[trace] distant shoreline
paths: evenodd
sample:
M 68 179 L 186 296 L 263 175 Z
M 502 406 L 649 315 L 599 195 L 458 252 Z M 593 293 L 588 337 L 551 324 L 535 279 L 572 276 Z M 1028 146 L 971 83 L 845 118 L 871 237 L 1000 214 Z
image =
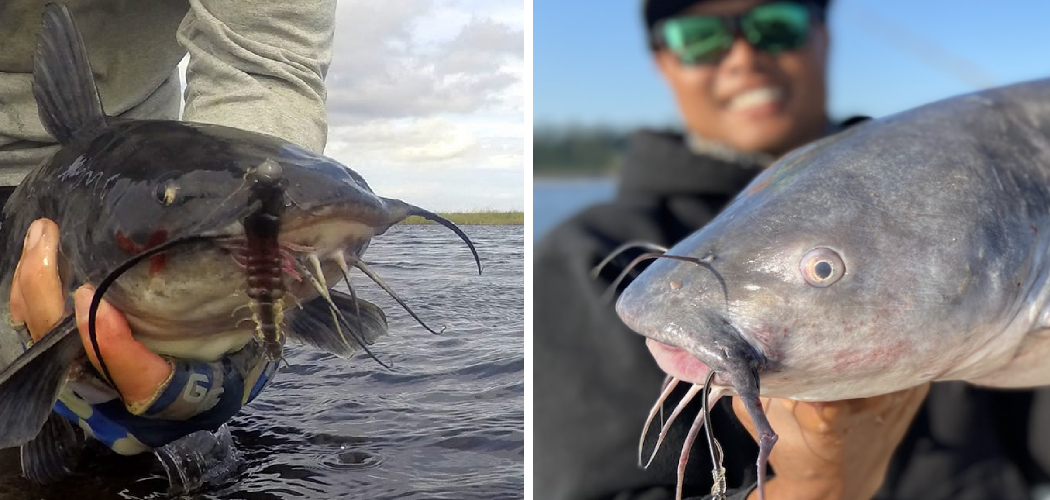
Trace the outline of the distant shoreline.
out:
M 447 212 L 438 214 L 458 225 L 524 225 L 524 212 L 518 211 L 508 211 L 506 212 Z M 408 225 L 429 224 L 435 224 L 430 221 L 417 216 L 412 216 L 399 223 Z

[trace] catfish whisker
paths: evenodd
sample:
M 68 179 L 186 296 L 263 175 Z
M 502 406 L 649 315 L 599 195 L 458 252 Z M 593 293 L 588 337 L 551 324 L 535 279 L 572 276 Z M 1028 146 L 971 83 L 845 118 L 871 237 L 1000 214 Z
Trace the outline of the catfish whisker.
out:
M 677 383 L 678 379 L 670 375 L 666 375 L 663 382 L 661 387 L 661 391 L 666 388 L 666 387 L 672 383 Z
M 404 301 L 399 295 L 395 292 L 377 275 L 361 261 L 357 261 L 354 265 L 359 269 L 374 282 L 390 295 L 395 301 L 422 326 L 431 333 L 435 334 L 439 334 L 443 332 L 445 328 L 442 328 L 441 332 L 435 331 L 423 322 L 419 317 Z
M 374 360 L 379 364 L 390 371 L 392 368 L 377 357 L 371 351 L 364 340 L 350 327 L 349 323 L 335 305 L 327 288 L 322 285 L 310 270 L 296 261 L 296 265 L 302 275 L 307 277 L 311 283 L 328 304 L 337 331 L 346 346 L 352 347 L 343 332 L 343 327 L 350 331 L 351 335 L 361 348 Z M 319 273 L 322 271 L 318 268 Z
M 712 473 L 713 483 L 711 490 L 711 497 L 716 500 L 724 500 L 726 496 L 726 482 L 722 448 L 713 435 L 710 417 L 710 413 L 713 406 L 725 393 L 725 389 L 717 388 L 712 392 L 711 387 L 716 372 L 711 371 L 702 386 L 702 408 L 694 420 L 684 441 L 680 455 L 677 469 L 676 500 L 681 500 L 684 486 L 684 475 L 691 449 L 699 432 L 700 428 L 705 428 L 710 449 L 713 467 Z M 701 386 L 694 384 L 693 388 L 700 388 Z
M 704 414 L 698 414 L 694 420 L 684 441 L 677 466 L 677 478 L 675 500 L 682 500 L 685 471 L 691 448 L 700 429 L 704 424 Z M 723 500 L 725 497 L 715 496 L 715 500 Z
M 478 253 L 473 243 L 467 235 L 457 226 L 446 218 L 417 206 L 406 204 L 409 209 L 407 215 L 415 215 L 442 225 L 454 232 L 469 248 L 472 253 L 477 265 L 479 276 L 482 272 L 482 267 Z
M 701 390 L 701 385 L 693 384 L 688 391 L 682 398 L 676 406 L 669 417 L 668 421 L 663 426 L 659 434 L 653 451 L 649 459 L 643 466 L 647 468 L 651 464 L 660 448 L 664 439 L 673 423 L 684 409 Z
M 723 465 L 723 454 L 721 446 L 713 434 L 713 429 L 710 418 L 711 408 L 721 397 L 720 391 L 713 394 L 710 389 L 716 372 L 710 371 L 703 386 L 702 405 L 703 424 L 711 456 L 713 482 L 711 492 L 713 499 L 717 500 L 725 498 L 727 488 L 725 474 L 725 469 Z
M 678 384 L 679 379 L 669 376 L 665 380 L 662 391 L 658 399 L 652 407 L 646 420 L 639 440 L 638 453 L 638 465 L 643 466 L 643 458 L 644 442 L 653 421 L 658 412 L 662 415 L 664 402 Z
M 617 277 L 607 289 L 600 299 L 610 303 L 616 290 L 622 282 L 637 265 L 646 260 L 661 258 L 689 262 L 712 269 L 709 263 L 709 256 L 702 259 L 690 257 L 674 255 L 669 255 L 665 253 L 644 253 L 635 258 Z
M 321 264 L 316 254 L 312 253 L 308 255 L 308 260 L 312 264 L 316 273 L 314 277 L 319 281 L 321 285 L 326 291 L 328 287 L 325 276 L 323 272 Z
M 251 310 L 249 309 L 251 308 L 249 304 L 245 303 L 244 305 L 238 306 L 231 310 L 230 317 L 234 317 L 236 316 L 244 310 L 247 309 Z
M 649 253 L 644 253 L 638 256 L 629 263 L 613 281 L 602 295 L 601 300 L 605 302 L 611 302 L 614 294 L 621 283 L 633 270 L 638 264 L 644 261 L 661 257 L 666 254 L 651 252 Z
M 348 263 L 346 263 L 345 256 L 341 250 L 333 255 L 333 258 L 341 270 L 346 285 L 350 294 L 354 309 L 354 314 L 357 325 L 360 329 L 361 324 L 360 309 L 356 292 L 350 283 Z
M 309 259 L 317 271 L 317 276 L 312 271 L 296 262 L 296 266 L 300 269 L 300 274 L 306 276 L 317 292 L 327 301 L 334 325 L 341 339 L 346 346 L 351 346 L 343 333 L 342 327 L 337 314 L 337 310 L 331 298 L 330 293 L 327 287 L 323 273 L 316 255 L 310 254 Z
M 650 250 L 651 252 L 666 253 L 669 248 L 659 245 L 643 241 L 632 241 L 623 244 L 616 248 L 591 270 L 591 278 L 598 278 L 604 267 L 621 254 L 628 250 L 635 248 L 642 248 Z

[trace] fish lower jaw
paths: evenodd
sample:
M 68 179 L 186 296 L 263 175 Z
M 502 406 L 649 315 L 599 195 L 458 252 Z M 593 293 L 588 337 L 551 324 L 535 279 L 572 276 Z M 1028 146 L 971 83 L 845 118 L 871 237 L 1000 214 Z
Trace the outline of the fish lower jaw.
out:
M 136 339 L 143 343 L 151 352 L 183 359 L 189 359 L 208 362 L 216 361 L 228 353 L 236 351 L 244 347 L 255 336 L 255 332 L 252 328 L 224 333 L 202 336 L 180 337 L 137 336 Z
M 280 236 L 281 244 L 299 252 L 316 254 L 320 257 L 325 258 L 330 254 L 345 249 L 348 243 L 370 240 L 375 234 L 375 229 L 361 222 L 344 220 L 334 217 L 320 219 L 310 224 L 298 225 L 283 230 Z
M 660 368 L 667 374 L 680 380 L 696 384 L 703 384 L 711 368 L 684 349 L 673 347 L 652 339 L 647 339 L 646 344 Z

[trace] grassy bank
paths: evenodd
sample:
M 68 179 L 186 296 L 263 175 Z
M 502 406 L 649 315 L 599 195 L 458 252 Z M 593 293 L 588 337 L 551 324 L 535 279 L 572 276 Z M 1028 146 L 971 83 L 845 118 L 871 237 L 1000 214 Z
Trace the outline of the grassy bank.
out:
M 608 175 L 617 171 L 627 145 L 628 137 L 626 132 L 598 128 L 588 129 L 538 127 L 534 129 L 533 146 L 533 174 L 538 177 L 574 177 Z
M 438 214 L 450 220 L 458 225 L 524 225 L 524 213 L 519 211 L 508 211 L 506 212 L 458 212 L 440 213 Z M 417 216 L 412 216 L 400 223 L 404 224 L 432 224 L 434 223 Z

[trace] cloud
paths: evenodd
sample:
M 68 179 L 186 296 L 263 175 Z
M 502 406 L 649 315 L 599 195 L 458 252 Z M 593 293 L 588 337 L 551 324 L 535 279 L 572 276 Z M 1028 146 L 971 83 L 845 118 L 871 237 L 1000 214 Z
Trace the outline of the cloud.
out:
M 344 1 L 338 3 L 335 54 L 328 78 L 328 108 L 330 121 L 335 125 L 352 123 L 363 119 L 421 117 L 452 113 L 469 113 L 504 108 L 515 103 L 508 98 L 516 95 L 523 76 L 524 32 L 521 25 L 509 24 L 494 17 L 465 10 L 462 3 L 428 1 L 402 2 L 363 0 Z
M 396 119 L 382 120 L 360 125 L 343 125 L 332 129 L 326 153 L 349 165 L 420 166 L 433 174 L 437 170 L 446 170 L 462 168 L 477 169 L 520 169 L 524 161 L 523 125 L 519 128 L 495 122 L 482 121 L 474 123 L 458 122 L 443 118 L 425 118 L 421 119 Z
M 337 126 L 332 129 L 326 153 L 364 176 L 375 191 L 383 196 L 398 198 L 438 211 L 472 210 L 477 209 L 524 210 L 524 124 L 500 119 L 477 118 L 469 120 L 439 117 L 416 119 L 382 119 L 365 124 Z

